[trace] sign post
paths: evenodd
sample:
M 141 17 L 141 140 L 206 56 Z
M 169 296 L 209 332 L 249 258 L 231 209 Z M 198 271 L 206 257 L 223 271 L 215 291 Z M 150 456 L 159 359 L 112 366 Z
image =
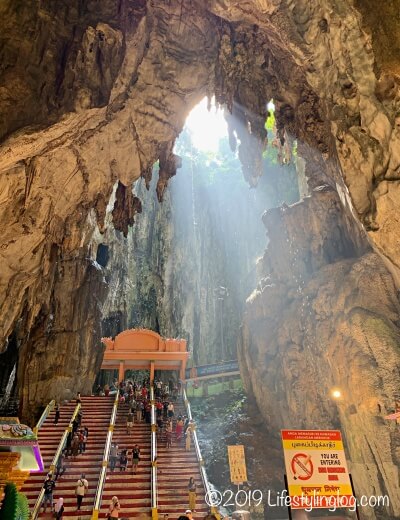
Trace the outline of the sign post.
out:
M 247 482 L 247 472 L 245 459 L 244 446 L 242 445 L 228 445 L 228 457 L 229 461 L 230 473 L 231 482 L 239 486 L 245 482 Z
M 287 477 L 287 486 L 292 509 L 319 508 L 354 508 L 355 499 L 346 460 L 340 431 L 334 430 L 282 430 L 282 439 Z
M 289 496 L 288 480 L 286 475 L 285 473 L 284 478 L 285 488 L 288 495 Z M 291 506 L 289 504 L 288 506 L 288 514 L 289 520 L 292 520 Z

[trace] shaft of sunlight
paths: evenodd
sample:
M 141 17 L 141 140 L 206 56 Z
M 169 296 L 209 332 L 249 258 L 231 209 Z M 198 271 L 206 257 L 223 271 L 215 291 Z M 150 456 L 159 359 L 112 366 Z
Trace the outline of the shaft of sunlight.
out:
M 210 112 L 207 108 L 207 100 L 205 97 L 189 114 L 186 121 L 186 126 L 189 130 L 192 136 L 193 145 L 198 149 L 202 151 L 207 151 L 216 152 L 218 149 L 220 139 L 227 135 L 228 131 L 226 122 L 223 114 L 223 110 L 217 110 L 213 98 Z

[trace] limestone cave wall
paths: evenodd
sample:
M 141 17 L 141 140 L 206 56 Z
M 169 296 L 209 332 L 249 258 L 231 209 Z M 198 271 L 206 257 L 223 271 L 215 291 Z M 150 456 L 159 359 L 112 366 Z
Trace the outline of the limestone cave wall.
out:
M 158 203 L 156 191 L 156 167 L 148 191 L 143 180 L 137 181 L 133 193 L 141 200 L 142 210 L 125 239 L 120 232 L 111 231 L 109 238 L 112 259 L 105 272 L 109 279 L 110 291 L 103 309 L 105 327 L 113 320 L 118 328 L 105 333 L 115 335 L 126 327 L 147 327 L 166 337 L 184 337 L 192 354 L 190 363 L 203 364 L 236 358 L 236 345 L 246 298 L 256 284 L 256 259 L 262 255 L 265 245 L 265 233 L 261 218 L 265 209 L 278 205 L 284 201 L 289 204 L 298 200 L 297 174 L 293 165 L 281 166 L 273 163 L 269 153 L 263 160 L 264 176 L 256 189 L 250 189 L 243 179 L 238 158 L 229 148 L 227 137 L 220 140 L 220 150 L 215 156 L 195 149 L 186 130 L 177 143 L 182 159 L 182 166 L 167 188 L 162 204 Z
M 238 349 L 247 393 L 254 396 L 272 439 L 277 439 L 281 428 L 307 429 L 310 424 L 316 429 L 340 428 L 343 432 L 357 492 L 366 495 L 387 495 L 391 497 L 390 508 L 381 512 L 363 508 L 363 518 L 393 518 L 398 516 L 399 443 L 400 439 L 397 427 L 384 420 L 384 416 L 393 411 L 399 378 L 400 303 L 393 279 L 379 256 L 370 249 L 357 253 L 337 193 L 327 186 L 321 186 L 301 202 L 286 209 L 276 208 L 266 213 L 264 219 L 270 241 L 260 266 L 261 276 L 257 289 L 248 300 Z M 342 396 L 337 402 L 332 396 L 332 389 L 340 389 Z
M 64 332 L 50 339 L 45 335 L 38 341 L 31 341 L 30 335 L 50 308 L 59 309 L 55 272 L 63 269 L 64 264 L 82 274 L 86 258 L 92 258 L 91 242 L 98 231 L 103 231 L 107 207 L 117 180 L 120 188 L 115 191 L 114 226 L 125 233 L 137 208 L 137 201 L 129 196 L 131 183 L 142 175 L 148 178 L 154 162 L 160 158 L 160 179 L 158 192 L 160 199 L 169 175 L 173 174 L 176 161 L 172 153 L 172 143 L 182 127 L 186 111 L 203 95 L 208 82 L 210 67 L 217 53 L 217 37 L 214 23 L 203 9 L 193 7 L 194 17 L 179 25 L 180 5 L 148 4 L 141 2 L 33 2 L 3 2 L 1 7 L 2 33 L 1 117 L 2 127 L 0 204 L 2 228 L 0 252 L 0 331 L 4 347 L 20 319 L 30 312 L 22 335 L 29 344 L 29 358 L 20 354 L 18 374 L 28 374 L 35 387 L 35 405 L 28 410 L 31 415 L 48 400 L 47 385 L 61 389 L 65 376 L 61 361 L 68 357 L 74 371 L 91 374 L 94 366 L 98 369 L 100 361 L 97 328 L 100 316 L 88 293 L 88 302 L 80 308 L 83 330 L 79 349 L 85 352 L 84 361 L 78 356 L 70 356 L 70 326 L 76 312 L 73 290 L 79 293 L 82 277 L 71 277 L 67 290 L 74 298 L 63 300 L 64 312 L 59 328 Z M 54 357 L 60 360 L 60 370 L 39 375 L 28 360 L 43 356 L 52 367 Z M 18 385 L 22 396 L 26 379 L 20 377 Z M 93 291 L 93 300 L 104 298 L 101 292 Z
M 275 428 L 291 417 L 294 424 L 342 424 L 360 493 L 387 489 L 392 505 L 380 513 L 384 519 L 400 517 L 398 477 L 398 437 L 378 412 L 390 408 L 398 381 L 398 296 L 400 256 L 398 218 L 400 183 L 399 13 L 400 0 L 392 0 L 375 16 L 371 0 L 231 0 L 174 0 L 64 1 L 6 0 L 0 4 L 0 341 L 4 351 L 18 339 L 18 390 L 23 400 L 25 416 L 32 415 L 48 398 L 48 391 L 58 391 L 57 397 L 68 396 L 80 378 L 93 376 L 102 358 L 98 343 L 99 309 L 107 294 L 107 277 L 91 260 L 106 225 L 106 208 L 112 200 L 112 225 L 126 235 L 141 205 L 131 192 L 131 184 L 142 176 L 148 185 L 155 161 L 160 165 L 156 190 L 159 201 L 180 163 L 172 148 L 190 108 L 206 94 L 212 95 L 232 113 L 229 127 L 232 147 L 238 138 L 238 151 L 246 181 L 255 186 L 261 173 L 261 155 L 266 145 L 265 121 L 267 100 L 275 99 L 278 135 L 276 141 L 284 161 L 289 158 L 292 141 L 296 138 L 310 189 L 325 185 L 302 204 L 265 217 L 271 242 L 264 259 L 261 285 L 249 301 L 240 353 L 247 388 L 254 394 L 265 421 Z M 341 384 L 348 398 L 336 407 L 324 398 L 330 384 Z M 290 246 L 298 243 L 302 259 L 294 259 Z M 272 403 L 280 402 L 285 418 Z M 274 256 L 272 242 L 283 256 Z M 274 237 L 274 225 L 283 231 Z M 310 385 L 317 377 L 325 382 Z

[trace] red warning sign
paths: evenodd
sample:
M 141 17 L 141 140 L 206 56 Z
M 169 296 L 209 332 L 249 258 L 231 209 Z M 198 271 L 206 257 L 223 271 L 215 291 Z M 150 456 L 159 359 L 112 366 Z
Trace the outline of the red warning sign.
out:
M 303 453 L 296 453 L 292 459 L 291 463 L 291 467 L 293 475 L 294 480 L 299 479 L 305 481 L 311 477 L 313 473 L 313 465 L 311 460 L 311 456 Z

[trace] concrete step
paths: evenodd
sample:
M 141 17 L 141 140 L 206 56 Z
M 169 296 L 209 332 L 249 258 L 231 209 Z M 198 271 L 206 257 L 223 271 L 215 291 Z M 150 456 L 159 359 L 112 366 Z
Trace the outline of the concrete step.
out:
M 157 463 L 158 505 L 159 515 L 168 513 L 171 519 L 176 519 L 180 514 L 184 514 L 189 505 L 188 500 L 188 492 L 187 488 L 189 479 L 192 475 L 195 479 L 197 489 L 196 514 L 194 514 L 194 518 L 200 518 L 205 515 L 209 509 L 204 500 L 205 494 L 201 477 L 199 465 L 195 451 L 193 441 L 190 451 L 186 451 L 184 439 L 178 442 L 174 431 L 172 439 L 172 447 L 167 449 L 165 445 L 165 439 L 159 436 L 157 455 Z M 175 403 L 174 427 L 178 416 L 186 414 L 181 402 Z

